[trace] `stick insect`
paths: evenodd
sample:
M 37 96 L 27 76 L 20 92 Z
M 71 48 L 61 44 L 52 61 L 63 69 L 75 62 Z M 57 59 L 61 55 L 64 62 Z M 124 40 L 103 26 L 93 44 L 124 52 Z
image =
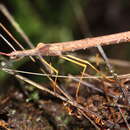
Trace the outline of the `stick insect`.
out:
M 123 42 L 128 42 L 130 38 L 130 32 L 120 33 L 118 34 L 105 36 L 93 38 L 88 38 L 80 40 L 67 42 L 50 44 L 38 43 L 38 45 L 36 47 L 29 50 L 25 50 L 13 37 L 3 26 L 1 23 L 0 25 L 11 37 L 17 44 L 21 47 L 22 51 L 16 51 L 10 44 L 10 46 L 13 50 L 13 52 L 7 54 L 7 53 L 0 52 L 1 55 L 5 55 L 10 57 L 12 59 L 20 58 L 22 57 L 29 56 L 39 56 L 41 61 L 48 67 L 50 68 L 50 70 L 56 73 L 56 77 L 54 81 L 49 77 L 48 77 L 53 83 L 55 87 L 58 84 L 56 83 L 59 71 L 51 65 L 45 61 L 42 57 L 43 56 L 58 56 L 63 59 L 78 65 L 82 67 L 83 69 L 81 73 L 80 81 L 79 82 L 76 91 L 76 99 L 78 96 L 79 90 L 81 82 L 84 77 L 84 75 L 88 65 L 98 73 L 105 77 L 105 75 L 103 74 L 90 63 L 88 61 L 75 57 L 71 55 L 64 55 L 63 56 L 64 52 L 80 50 L 80 49 L 84 49 L 97 46 L 98 45 L 106 45 Z M 16 23 L 12 17 L 7 10 L 4 7 L 4 11 L 3 12 L 9 19 L 10 23 Z M 14 26 L 16 29 L 17 27 L 18 32 L 21 32 L 22 32 L 22 36 L 26 38 L 23 39 L 27 39 L 25 36 L 25 35 L 21 30 L 19 31 L 19 30 L 18 26 L 16 27 L 16 24 L 14 24 Z M 54 90 L 55 92 L 55 88 L 54 86 Z M 4 12 L 6 10 L 6 13 Z M 10 19 L 9 16 L 10 16 L 11 16 Z M 31 57 L 32 59 L 33 61 L 33 58 Z M 2 8 L 3 10 L 3 5 Z M 30 40 L 25 40 L 28 41 Z M 30 41 L 29 44 L 30 46 Z

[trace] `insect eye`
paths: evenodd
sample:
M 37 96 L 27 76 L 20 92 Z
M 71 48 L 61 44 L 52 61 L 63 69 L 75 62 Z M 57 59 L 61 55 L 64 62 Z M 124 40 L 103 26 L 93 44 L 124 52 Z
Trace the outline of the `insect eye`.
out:
M 17 59 L 19 57 L 15 55 L 11 55 L 13 56 L 10 56 L 10 59 L 14 60 L 12 59 Z
M 9 57 L 11 58 L 9 59 L 14 60 L 18 60 L 22 58 L 21 56 L 13 55 Z
M 10 55 L 10 59 L 14 60 L 18 58 L 19 58 L 19 57 L 16 52 L 12 52 L 8 55 Z
M 15 55 L 11 55 L 10 58 L 12 60 L 16 60 L 20 58 L 20 56 L 13 54 Z

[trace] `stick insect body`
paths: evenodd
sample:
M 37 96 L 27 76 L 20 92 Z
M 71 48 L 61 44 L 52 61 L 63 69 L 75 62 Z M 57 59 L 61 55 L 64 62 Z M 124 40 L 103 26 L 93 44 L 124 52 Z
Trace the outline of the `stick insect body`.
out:
M 15 57 L 28 56 L 32 55 L 31 56 L 43 55 L 41 56 L 59 56 L 63 54 L 65 52 L 75 51 L 77 50 L 84 49 L 88 48 L 95 47 L 98 45 L 107 45 L 123 43 L 128 42 L 130 41 L 130 31 L 126 32 L 120 33 L 110 35 L 97 37 L 93 38 L 88 38 L 80 40 L 71 41 L 67 42 L 56 43 L 50 44 L 39 43 L 36 48 L 24 51 L 16 51 L 9 54 L 12 58 Z
M 87 67 L 87 65 L 91 66 L 95 71 L 101 74 L 96 68 L 87 61 L 70 55 L 63 55 L 63 53 L 68 51 L 72 51 L 89 48 L 92 47 L 96 47 L 98 45 L 108 45 L 116 43 L 117 44 L 121 42 L 126 42 L 130 41 L 130 32 L 128 31 L 129 32 L 119 33 L 112 35 L 98 37 L 92 38 L 88 38 L 80 40 L 66 42 L 60 43 L 49 44 L 39 43 L 35 48 L 27 50 L 18 51 L 14 51 L 10 53 L 6 54 L 1 52 L 0 54 L 3 55 L 9 56 L 11 59 L 22 58 L 20 57 L 31 56 L 58 56 L 70 62 L 72 62 L 82 67 L 83 67 L 83 69 L 81 77 L 79 84 L 77 88 L 76 95 L 77 98 L 78 94 L 78 93 L 81 81 L 82 81 L 82 79 Z M 47 65 L 55 71 L 58 76 L 58 70 L 57 70 L 51 66 L 46 62 Z M 101 75 L 104 77 L 106 77 L 103 74 Z M 44 60 L 41 61 L 45 62 Z M 56 83 L 56 80 L 55 81 Z
M 58 56 L 64 59 L 74 63 L 84 68 L 82 72 L 81 81 L 88 65 L 92 67 L 95 71 L 99 73 L 99 71 L 92 65 L 87 61 L 70 55 L 65 55 L 64 57 L 64 52 L 80 50 L 80 49 L 84 49 L 92 47 L 96 47 L 98 45 L 108 45 L 122 43 L 129 42 L 130 40 L 130 31 L 126 32 L 120 33 L 104 36 L 92 38 L 87 38 L 79 40 L 66 42 L 61 43 L 47 44 L 42 43 L 38 44 L 36 48 L 33 48 L 33 45 L 22 29 L 20 27 L 12 16 L 8 11 L 4 5 L 0 4 L 0 10 L 10 22 L 17 31 L 28 44 L 32 49 L 28 50 L 24 50 L 24 48 L 20 48 L 23 50 L 21 51 L 15 51 L 15 50 L 12 52 L 7 54 L 2 52 L 0 52 L 1 55 L 5 55 L 10 57 L 10 58 L 14 59 L 27 56 L 39 56 L 43 64 L 45 65 L 45 64 L 50 68 L 58 75 L 58 70 L 56 69 L 45 61 L 42 57 L 43 56 Z M 78 87 L 79 89 L 80 81 L 79 83 Z M 101 75 L 104 77 L 105 77 L 103 74 Z M 13 36 L 12 39 L 14 39 Z M 14 40 L 15 42 L 17 41 L 15 40 Z M 19 46 L 21 46 L 20 43 Z M 56 80 L 55 81 L 56 83 Z

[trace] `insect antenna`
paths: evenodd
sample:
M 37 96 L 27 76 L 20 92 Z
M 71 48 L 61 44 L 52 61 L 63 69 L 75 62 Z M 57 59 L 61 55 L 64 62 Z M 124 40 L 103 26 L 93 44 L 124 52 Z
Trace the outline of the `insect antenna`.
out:
M 10 46 L 13 51 L 17 51 L 16 50 L 8 40 L 0 33 L 0 37 Z

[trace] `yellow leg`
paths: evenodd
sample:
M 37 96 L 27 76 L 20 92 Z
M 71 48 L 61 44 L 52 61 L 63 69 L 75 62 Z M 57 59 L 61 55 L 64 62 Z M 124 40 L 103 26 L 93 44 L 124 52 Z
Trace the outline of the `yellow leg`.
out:
M 58 74 L 59 73 L 57 69 L 56 69 L 50 64 L 45 60 L 42 58 L 40 58 L 42 62 L 46 64 L 52 71 L 56 73 L 56 75 L 55 80 L 54 80 L 48 76 L 47 76 L 50 81 L 54 84 L 54 93 L 56 91 L 56 87 L 57 83 L 56 84 L 57 80 Z
M 71 55 L 66 55 L 64 56 L 59 56 L 62 58 L 66 60 L 76 64 L 82 67 L 83 67 L 83 69 L 81 77 L 79 83 L 77 87 L 76 94 L 76 99 L 78 96 L 80 85 L 82 80 L 87 67 L 87 65 L 88 65 L 98 73 L 102 75 L 103 77 L 107 77 L 97 69 L 90 63 L 87 61 L 76 57 Z
M 75 57 L 71 55 L 67 55 L 65 56 L 71 58 L 80 62 L 88 65 L 93 69 L 104 78 L 110 81 L 114 81 L 112 79 L 108 79 L 105 74 L 104 74 L 101 72 L 90 63 L 88 61 Z
M 48 64 L 51 65 L 49 67 L 53 70 L 51 71 L 54 71 L 56 74 L 56 78 L 55 76 L 54 82 L 52 82 L 54 85 L 54 92 L 56 92 L 57 79 L 59 74 L 58 70 L 54 68 L 51 64 L 52 63 Z M 52 74 L 53 72 L 50 73 Z M 52 69 L 52 68 L 53 68 L 54 69 Z M 51 79 L 52 79 L 52 78 L 51 77 Z
M 80 80 L 76 90 L 76 100 L 78 98 L 78 95 L 79 95 L 79 88 L 80 88 L 80 85 L 83 78 L 83 75 L 84 75 L 85 71 L 86 71 L 87 65 L 79 62 L 79 63 L 77 59 L 80 59 L 73 56 L 71 57 L 70 55 L 70 58 L 68 58 L 69 55 L 66 56 L 60 56 L 61 58 L 76 64 L 84 68 L 82 72 L 82 74 Z M 73 59 L 74 59 L 74 60 Z M 76 60 L 75 59 L 76 59 Z M 77 61 L 76 60 L 77 60 Z M 80 60 L 79 60 L 80 61 Z
M 65 55 L 68 57 L 78 61 L 82 63 L 87 64 L 91 67 L 98 73 L 99 73 L 101 72 L 92 65 L 92 64 L 87 61 L 76 57 L 71 55 Z

